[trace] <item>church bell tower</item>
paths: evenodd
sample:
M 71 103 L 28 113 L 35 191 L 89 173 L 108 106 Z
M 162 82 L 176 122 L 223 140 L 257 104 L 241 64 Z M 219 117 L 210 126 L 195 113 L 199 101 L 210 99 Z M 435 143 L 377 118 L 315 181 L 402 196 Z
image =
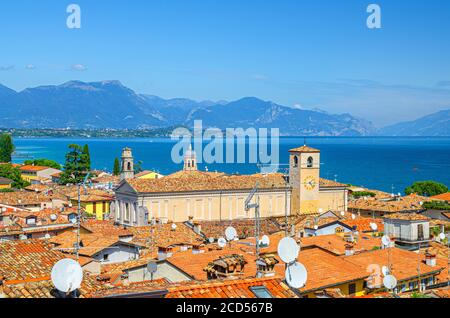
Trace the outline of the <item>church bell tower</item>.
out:
M 306 215 L 318 213 L 319 205 L 319 193 L 320 171 L 320 150 L 309 147 L 305 145 L 305 146 L 293 149 L 290 150 L 290 183 L 292 188 L 291 203 L 291 214 L 301 214 Z
M 132 154 L 132 152 L 130 148 L 124 148 L 122 152 L 122 158 L 121 156 L 122 161 L 121 166 L 121 180 L 129 179 L 133 179 L 134 177 L 134 160 Z
M 197 163 L 196 154 L 191 145 L 189 145 L 189 148 L 186 152 L 184 156 L 184 171 L 197 171 Z

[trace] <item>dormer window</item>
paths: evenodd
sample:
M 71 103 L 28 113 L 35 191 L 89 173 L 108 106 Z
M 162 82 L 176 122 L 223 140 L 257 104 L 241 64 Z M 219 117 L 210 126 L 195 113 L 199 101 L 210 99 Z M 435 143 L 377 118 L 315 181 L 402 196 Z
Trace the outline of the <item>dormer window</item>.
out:
M 312 168 L 313 166 L 314 161 L 312 157 L 309 157 L 307 160 L 307 166 L 308 168 Z
M 293 165 L 294 167 L 298 167 L 298 156 L 294 156 L 294 161 Z
M 37 220 L 36 217 L 30 217 L 26 219 L 26 224 L 29 225 L 35 225 Z

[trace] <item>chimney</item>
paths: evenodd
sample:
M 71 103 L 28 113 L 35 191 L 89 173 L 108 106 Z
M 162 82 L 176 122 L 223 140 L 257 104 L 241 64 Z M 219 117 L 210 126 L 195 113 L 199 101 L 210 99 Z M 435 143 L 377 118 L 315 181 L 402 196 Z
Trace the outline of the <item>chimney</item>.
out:
M 433 251 L 429 249 L 428 248 L 425 254 L 426 260 L 426 265 L 434 267 L 435 265 L 436 267 L 436 253 Z
M 346 244 L 345 247 L 345 255 L 348 256 L 354 255 L 354 251 L 353 244 Z
M 274 277 L 276 273 L 275 272 L 275 267 L 279 262 L 275 257 L 273 254 L 266 254 L 268 255 L 263 255 L 258 259 L 256 261 L 257 271 L 257 275 L 256 273 L 257 278 L 272 277 Z
M 193 222 L 195 223 L 192 225 L 194 225 L 193 229 L 196 234 L 200 234 L 201 232 L 201 224 L 197 222 Z
M 171 257 L 173 255 L 173 251 L 171 247 L 158 247 L 158 260 L 164 260 Z

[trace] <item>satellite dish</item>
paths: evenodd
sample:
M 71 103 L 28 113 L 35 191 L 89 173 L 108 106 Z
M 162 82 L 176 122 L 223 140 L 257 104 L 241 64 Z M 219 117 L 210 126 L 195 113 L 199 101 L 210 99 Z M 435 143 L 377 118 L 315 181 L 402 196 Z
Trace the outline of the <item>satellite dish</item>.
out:
M 304 287 L 307 280 L 307 271 L 304 265 L 300 263 L 296 262 L 293 264 L 289 265 L 285 272 L 285 277 L 286 281 L 290 287 L 298 289 Z
M 45 234 L 44 238 L 46 239 L 50 239 L 51 238 L 50 234 L 46 233 L 48 234 Z
M 157 270 L 157 263 L 152 261 L 147 264 L 147 268 L 148 272 L 152 274 L 156 272 Z
M 73 224 L 76 224 L 77 222 L 77 218 L 73 218 L 69 221 Z
M 174 222 L 171 226 L 172 230 L 176 230 L 177 228 L 177 226 Z
M 2 210 L 2 212 L 6 212 L 7 211 L 6 207 L 3 207 Z
M 237 236 L 237 232 L 235 228 L 233 227 L 228 227 L 225 231 L 225 235 L 227 240 L 230 241 L 234 240 Z
M 51 274 L 51 279 L 55 287 L 60 291 L 66 293 L 71 292 L 81 287 L 83 276 L 83 271 L 79 263 L 74 260 L 70 259 L 62 259 L 53 266 Z
M 225 247 L 227 243 L 227 241 L 223 238 L 222 237 L 218 239 L 218 246 L 221 248 Z
M 209 243 L 212 243 L 210 244 L 214 243 L 215 239 L 212 237 L 209 238 Z
M 298 256 L 300 249 L 300 248 L 295 240 L 289 237 L 285 237 L 279 242 L 278 249 L 278 254 L 281 259 L 283 262 L 288 264 L 294 262 Z
M 354 221 L 356 219 L 356 215 L 355 214 L 351 214 L 353 215 L 351 216 Z
M 376 223 L 370 223 L 370 226 L 373 231 L 375 231 L 379 228 L 378 227 Z
M 388 276 L 389 274 L 389 268 L 386 266 L 382 266 L 382 272 L 384 276 Z
M 345 212 L 343 211 L 342 210 L 340 214 L 342 215 L 340 216 L 345 216 Z
M 27 240 L 27 236 L 23 234 L 22 234 L 19 236 L 20 240 Z
M 271 245 L 270 244 L 270 238 L 266 235 L 264 235 L 261 240 L 262 245 L 267 246 Z
M 383 279 L 383 283 L 385 287 L 385 288 L 390 289 L 394 289 L 397 285 L 397 279 L 392 275 L 388 275 Z
M 440 232 L 439 237 L 441 240 L 445 240 L 446 236 L 446 234 L 445 233 L 441 233 Z
M 51 214 L 50 217 L 51 221 L 56 221 L 57 219 L 57 215 L 55 214 Z
M 386 235 L 382 237 L 382 242 L 384 246 L 389 247 L 391 243 L 391 239 L 387 236 Z
M 317 224 L 316 226 L 315 224 L 314 229 L 317 230 L 318 228 Z
M 323 209 L 321 208 L 319 208 L 318 212 L 321 213 L 323 213 Z

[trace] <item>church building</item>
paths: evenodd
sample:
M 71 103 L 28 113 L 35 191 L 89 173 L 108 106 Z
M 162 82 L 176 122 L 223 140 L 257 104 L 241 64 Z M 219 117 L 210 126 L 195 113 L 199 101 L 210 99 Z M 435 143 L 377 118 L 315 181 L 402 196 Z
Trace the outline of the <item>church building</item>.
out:
M 111 208 L 111 216 L 118 223 L 125 226 L 140 226 L 147 225 L 151 219 L 155 218 L 165 222 L 184 222 L 189 220 L 202 221 L 216 221 L 233 220 L 254 218 L 254 208 L 249 211 L 245 211 L 245 200 L 254 187 L 258 184 L 258 190 L 254 200 L 259 200 L 261 218 L 284 216 L 287 208 L 287 215 L 299 214 L 312 215 L 327 211 L 347 211 L 347 185 L 320 178 L 320 150 L 305 146 L 290 150 L 290 165 L 288 178 L 279 173 L 246 175 L 229 175 L 219 172 L 198 171 L 196 155 L 191 148 L 185 153 L 183 170 L 158 179 L 140 179 L 134 177 L 133 166 L 133 160 L 131 149 L 125 148 L 122 155 L 122 165 L 121 182 L 115 191 L 116 199 Z

